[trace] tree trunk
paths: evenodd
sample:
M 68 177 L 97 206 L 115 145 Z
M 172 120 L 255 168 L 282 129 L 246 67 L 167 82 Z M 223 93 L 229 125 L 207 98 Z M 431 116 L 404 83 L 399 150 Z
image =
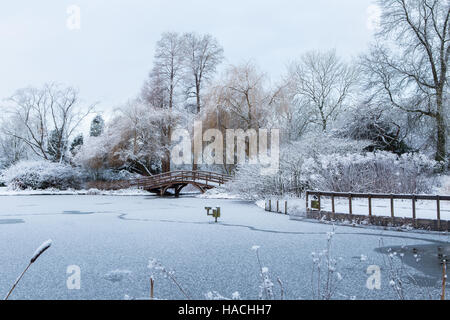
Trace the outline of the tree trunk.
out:
M 168 126 L 167 139 L 166 144 L 166 148 L 163 166 L 163 171 L 164 173 L 172 171 L 171 170 L 171 153 L 170 149 L 172 132 L 172 127 L 170 123 Z M 172 110 L 171 108 L 170 111 Z
M 200 114 L 201 110 L 201 105 L 200 88 L 200 84 L 198 80 L 197 76 L 195 77 L 196 85 L 196 97 L 197 111 L 197 115 Z M 192 144 L 193 163 L 192 164 L 192 171 L 197 171 L 198 169 L 198 165 L 199 164 L 195 163 L 196 158 L 196 154 L 194 152 L 194 144 Z
M 445 121 L 443 117 L 442 113 L 438 112 L 436 115 L 437 131 L 437 144 L 436 157 L 436 161 L 445 161 L 446 159 L 446 132 Z
M 193 157 L 192 158 L 192 171 L 198 171 L 198 164 L 196 162 L 196 157 L 194 143 L 192 143 L 192 147 L 191 148 Z
M 198 76 L 196 75 L 195 76 L 196 95 L 196 99 L 197 109 L 197 114 L 200 114 L 201 110 L 201 95 L 200 97 L 201 82 Z
M 166 173 L 171 171 L 170 151 L 168 149 L 165 153 L 165 157 L 164 157 L 162 165 L 162 169 L 163 173 Z
M 443 89 L 437 91 L 437 97 L 436 101 L 437 109 L 436 115 L 437 135 L 436 158 L 436 161 L 446 161 L 446 138 L 447 140 L 446 133 L 446 126 L 444 117 L 443 106 Z

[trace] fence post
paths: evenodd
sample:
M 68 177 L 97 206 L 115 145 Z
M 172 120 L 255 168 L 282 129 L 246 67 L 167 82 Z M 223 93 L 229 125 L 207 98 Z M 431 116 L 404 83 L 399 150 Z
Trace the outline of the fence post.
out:
M 321 195 L 319 191 L 318 196 L 318 202 L 319 212 L 323 211 L 321 210 L 322 206 L 321 205 Z
M 391 195 L 390 199 L 391 213 L 391 217 L 393 221 L 395 217 L 394 206 L 394 198 L 392 194 Z
M 335 207 L 335 196 L 333 193 L 331 198 L 332 204 L 332 209 L 333 219 L 335 219 L 335 212 L 336 214 Z
M 285 215 L 288 215 L 288 203 L 289 202 L 285 201 Z
M 310 210 L 309 209 L 309 191 L 307 191 L 306 194 L 306 211 Z
M 372 198 L 371 194 L 368 195 L 369 209 L 369 217 L 371 220 L 372 216 Z
M 437 195 L 437 225 L 438 231 L 441 231 L 441 222 L 440 205 L 440 197 L 441 196 Z
M 269 200 L 269 212 L 272 212 L 271 200 Z
M 353 215 L 352 206 L 352 195 L 350 192 L 349 197 L 349 215 L 351 216 Z
M 414 226 L 417 227 L 416 216 L 416 197 L 417 196 L 413 195 L 412 200 L 412 206 L 413 220 Z
M 276 213 L 279 213 L 279 200 L 277 200 L 277 208 Z

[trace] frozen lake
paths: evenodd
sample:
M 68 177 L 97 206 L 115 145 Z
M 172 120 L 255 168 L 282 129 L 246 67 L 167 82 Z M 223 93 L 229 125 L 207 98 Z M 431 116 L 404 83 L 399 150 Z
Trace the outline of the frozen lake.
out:
M 135 298 L 149 298 L 149 281 L 152 271 L 147 268 L 149 259 L 155 258 L 174 271 L 179 282 L 194 299 L 203 299 L 208 292 L 216 291 L 229 298 L 237 290 L 244 299 L 257 299 L 260 282 L 257 263 L 252 246 L 260 246 L 260 254 L 264 266 L 268 267 L 277 292 L 276 277 L 284 282 L 287 299 L 311 299 L 312 252 L 319 252 L 326 247 L 328 232 L 332 231 L 332 226 L 305 221 L 292 221 L 286 216 L 267 213 L 252 203 L 235 200 L 218 200 L 193 198 L 167 199 L 138 196 L 2 196 L 0 200 L 0 296 L 5 295 L 38 246 L 47 239 L 53 239 L 53 246 L 38 259 L 21 281 L 10 299 L 124 299 L 125 295 Z M 405 268 L 414 278 L 415 286 L 408 288 L 408 298 L 438 298 L 441 269 L 437 256 L 437 247 L 448 249 L 450 237 L 446 235 L 399 232 L 337 226 L 331 255 L 339 259 L 338 270 L 343 275 L 335 299 L 398 299 L 389 284 L 388 269 L 384 254 L 379 251 L 381 237 L 385 246 L 405 255 Z M 156 276 L 155 296 L 162 299 L 183 299 L 182 295 L 168 279 Z M 366 288 L 366 271 L 369 265 L 379 265 L 382 271 L 382 289 L 371 291 Z M 81 270 L 81 290 L 68 290 L 66 267 L 76 264 Z M 222 217 L 217 225 L 212 219 L 206 216 L 204 206 L 221 207 Z M 416 251 L 420 260 L 416 261 Z

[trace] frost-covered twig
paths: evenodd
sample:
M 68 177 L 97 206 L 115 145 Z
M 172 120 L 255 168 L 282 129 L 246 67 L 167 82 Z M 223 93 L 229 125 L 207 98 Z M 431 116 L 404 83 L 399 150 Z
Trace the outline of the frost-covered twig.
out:
M 332 242 L 335 232 L 335 228 L 333 225 L 333 231 L 327 234 L 327 248 L 318 254 L 314 252 L 312 253 L 313 263 L 311 278 L 311 285 L 313 298 L 316 299 L 330 300 L 334 295 L 338 287 L 338 285 L 343 279 L 342 275 L 337 270 L 337 260 L 333 258 L 331 254 Z M 322 269 L 326 267 L 326 271 Z
M 283 283 L 279 277 L 278 276 L 277 281 L 280 286 L 280 299 L 283 300 L 284 298 L 284 287 Z
M 205 296 L 206 299 L 209 300 L 240 300 L 241 298 L 240 294 L 239 292 L 235 292 L 233 293 L 231 298 L 229 298 L 225 297 L 216 291 L 209 291 Z
M 177 280 L 174 275 L 176 273 L 173 271 L 167 270 L 158 260 L 154 259 L 150 259 L 148 267 L 149 269 L 158 271 L 162 273 L 167 277 L 176 285 L 180 292 L 184 295 L 186 299 L 191 300 L 190 296 L 187 292 L 180 284 Z
M 52 240 L 47 240 L 37 249 L 30 260 L 30 261 L 28 265 L 22 273 L 17 279 L 10 290 L 5 298 L 5 300 L 7 300 L 14 290 L 19 282 L 30 267 L 49 247 L 50 249 L 51 243 L 52 245 Z
M 259 296 L 261 300 L 265 294 L 265 299 L 268 300 L 274 299 L 273 287 L 274 285 L 269 276 L 269 271 L 267 267 L 263 267 L 259 254 L 259 246 L 253 246 L 251 249 L 255 251 L 260 271 L 260 275 L 262 280 L 262 282 L 260 286 L 260 291 L 261 289 Z

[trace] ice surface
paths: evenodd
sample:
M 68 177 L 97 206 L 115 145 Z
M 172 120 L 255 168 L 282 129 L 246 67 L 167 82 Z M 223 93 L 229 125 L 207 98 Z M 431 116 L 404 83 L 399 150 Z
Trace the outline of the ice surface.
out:
M 225 297 L 232 297 L 238 291 L 243 299 L 257 299 L 261 282 L 260 271 L 253 247 L 258 246 L 263 266 L 268 268 L 271 279 L 281 278 L 285 288 L 285 297 L 291 299 L 311 299 L 311 284 L 312 252 L 320 252 L 327 247 L 327 234 L 333 231 L 332 226 L 302 221 L 291 221 L 287 216 L 268 213 L 252 203 L 240 200 L 185 198 L 158 198 L 150 196 L 131 196 L 125 197 L 89 195 L 81 196 L 62 195 L 58 196 L 1 196 L 0 219 L 16 219 L 25 222 L 17 224 L 0 224 L 0 295 L 7 292 L 21 270 L 27 265 L 30 255 L 43 240 L 51 238 L 53 242 L 52 248 L 38 259 L 19 284 L 11 299 L 98 299 L 149 298 L 150 277 L 154 272 L 146 267 L 150 258 L 158 259 L 167 268 L 174 271 L 177 280 L 193 298 L 202 299 L 210 292 L 216 292 Z M 418 279 L 424 279 L 425 285 L 408 289 L 408 296 L 417 297 L 424 289 L 438 297 L 441 267 L 432 248 L 448 245 L 449 235 L 410 233 L 338 226 L 334 232 L 332 253 L 339 261 L 337 269 L 343 278 L 335 298 L 342 299 L 353 297 L 360 299 L 396 299 L 389 282 L 383 256 L 378 249 L 381 237 L 386 247 L 404 248 L 406 254 L 414 248 L 427 248 L 430 255 L 426 266 L 417 266 L 412 262 L 406 268 Z M 175 284 L 159 275 L 155 275 L 155 296 L 159 299 L 184 299 Z M 383 272 L 381 291 L 366 289 L 367 268 L 371 265 L 381 265 Z M 69 290 L 67 280 L 74 275 L 68 271 L 68 266 L 79 265 L 81 272 L 81 290 Z M 221 207 L 222 216 L 217 224 L 206 214 L 205 207 Z M 63 212 L 95 212 L 92 214 L 67 214 Z M 278 288 L 274 280 L 275 294 Z

